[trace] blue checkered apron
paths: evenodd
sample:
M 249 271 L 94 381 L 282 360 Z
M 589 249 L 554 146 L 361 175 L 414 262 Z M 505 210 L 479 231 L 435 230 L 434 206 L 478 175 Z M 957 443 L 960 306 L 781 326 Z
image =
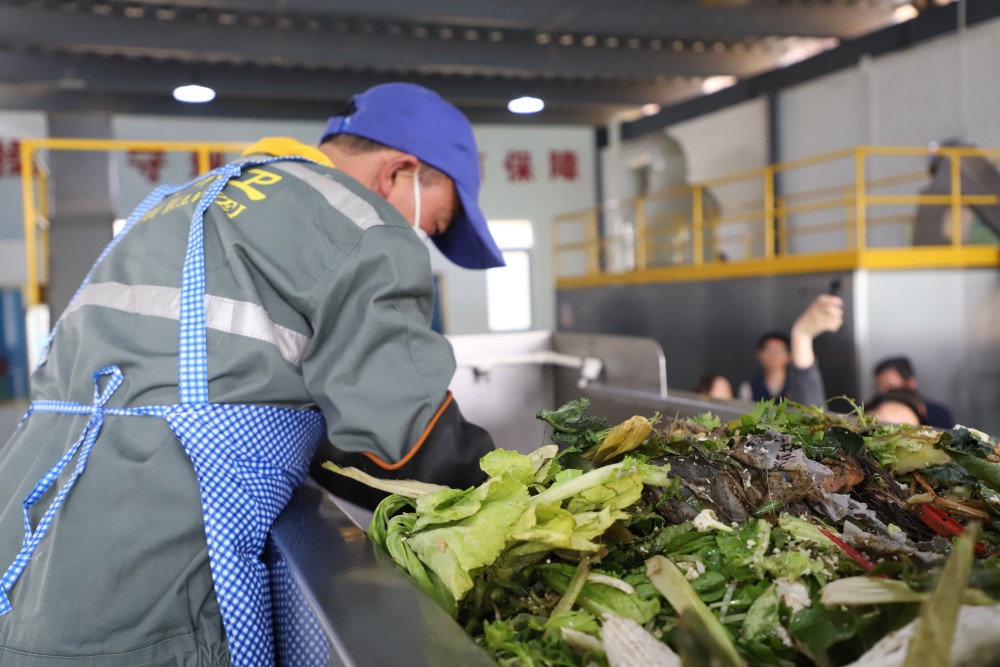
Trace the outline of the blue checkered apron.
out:
M 270 526 L 305 476 L 314 450 L 326 428 L 320 412 L 244 404 L 218 404 L 209 402 L 203 234 L 204 214 L 229 180 L 248 168 L 282 160 L 308 161 L 299 157 L 253 159 L 227 165 L 213 171 L 215 179 L 199 200 L 191 224 L 182 276 L 179 345 L 179 404 L 109 409 L 107 402 L 125 379 L 120 367 L 112 365 L 94 372 L 94 404 L 44 400 L 33 401 L 23 419 L 38 411 L 90 415 L 81 435 L 35 486 L 23 502 L 25 533 L 20 552 L 0 579 L 0 616 L 12 610 L 7 594 L 27 564 L 79 476 L 84 473 L 89 456 L 107 419 L 138 416 L 164 419 L 182 444 L 194 467 L 199 486 L 211 569 L 233 666 L 250 667 L 275 664 L 276 655 L 281 664 L 309 666 L 328 664 L 328 644 L 282 560 L 270 548 L 266 564 L 262 558 Z M 132 214 L 122 232 L 97 259 L 96 268 L 133 225 L 164 198 L 203 180 L 204 176 L 182 186 L 157 188 Z M 74 469 L 34 527 L 28 513 L 76 458 Z M 58 328 L 58 323 L 46 343 L 43 360 Z M 90 280 L 92 268 L 76 295 Z

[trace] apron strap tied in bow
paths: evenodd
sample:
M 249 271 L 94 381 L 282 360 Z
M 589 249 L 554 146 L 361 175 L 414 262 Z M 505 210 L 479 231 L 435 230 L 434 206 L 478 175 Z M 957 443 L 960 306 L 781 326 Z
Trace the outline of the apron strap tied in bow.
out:
M 66 497 L 86 467 L 89 456 L 103 426 L 105 413 L 105 405 L 125 379 L 118 366 L 109 366 L 94 372 L 94 403 L 90 406 L 62 401 L 39 401 L 29 406 L 29 414 L 33 411 L 55 411 L 73 414 L 92 414 L 79 438 L 38 482 L 22 503 L 25 532 L 21 548 L 14 561 L 0 579 L 0 616 L 12 610 L 7 593 L 19 577 L 45 534 Z M 63 471 L 79 453 L 74 472 L 68 479 L 45 511 L 37 526 L 33 529 L 29 511 L 50 489 Z M 100 384 L 103 377 L 109 377 L 102 391 Z

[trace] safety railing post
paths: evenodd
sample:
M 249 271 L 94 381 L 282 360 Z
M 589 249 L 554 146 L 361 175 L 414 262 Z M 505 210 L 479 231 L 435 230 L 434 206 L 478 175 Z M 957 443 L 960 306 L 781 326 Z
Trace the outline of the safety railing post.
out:
M 692 188 L 692 238 L 693 260 L 694 265 L 698 266 L 702 265 L 704 261 L 703 240 L 704 221 L 703 194 L 703 186 L 695 184 Z
M 588 217 L 587 243 L 588 259 L 588 274 L 593 275 L 598 273 L 600 269 L 600 262 L 599 258 L 600 248 L 600 242 L 598 226 L 598 209 L 592 209 Z
M 635 212 L 635 225 L 634 229 L 635 239 L 635 266 L 637 270 L 643 271 L 647 268 L 648 256 L 647 231 L 645 212 L 645 199 L 642 197 L 637 197 L 634 202 Z
M 204 174 L 211 170 L 210 155 L 210 151 L 205 147 L 200 147 L 196 150 L 197 160 L 197 169 L 199 175 Z
M 858 252 L 863 251 L 866 247 L 867 242 L 866 233 L 866 211 L 867 207 L 866 192 L 866 169 L 867 147 L 857 147 L 854 152 L 855 158 L 855 247 Z
M 961 220 L 962 212 L 961 167 L 960 161 L 961 157 L 957 152 L 951 153 L 950 168 L 951 191 L 950 195 L 951 199 L 950 207 L 951 217 L 951 244 L 953 248 L 959 247 L 962 243 L 962 225 Z
M 778 224 L 778 243 L 779 251 L 782 256 L 787 256 L 789 253 L 789 240 L 788 217 L 784 199 L 776 196 L 775 201 Z
M 767 259 L 774 259 L 775 250 L 775 173 L 773 164 L 764 168 L 764 236 L 764 257 Z
M 849 186 L 844 188 L 845 231 L 845 248 L 857 247 L 856 211 L 854 206 L 856 194 L 855 188 Z
M 40 226 L 39 241 L 39 250 L 40 258 L 38 270 L 39 292 L 42 285 L 48 285 L 51 277 L 50 231 L 48 174 L 45 168 L 38 168 L 37 173 L 37 190 L 38 196 L 37 215 L 44 223 Z
M 24 139 L 21 144 L 20 165 L 21 171 L 23 210 L 24 215 L 23 224 L 25 240 L 27 279 L 25 294 L 26 303 L 28 307 L 39 305 L 41 301 L 40 286 L 38 270 L 38 257 L 35 194 L 35 187 L 33 163 L 35 148 L 33 142 Z

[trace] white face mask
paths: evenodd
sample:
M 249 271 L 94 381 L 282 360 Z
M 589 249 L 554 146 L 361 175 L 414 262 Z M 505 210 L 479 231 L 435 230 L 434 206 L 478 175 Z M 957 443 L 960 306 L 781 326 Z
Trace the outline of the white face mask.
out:
M 421 196 L 419 178 L 419 166 L 414 172 L 413 179 L 414 213 L 414 219 L 413 226 L 422 240 L 426 239 L 429 235 L 420 227 L 421 207 Z

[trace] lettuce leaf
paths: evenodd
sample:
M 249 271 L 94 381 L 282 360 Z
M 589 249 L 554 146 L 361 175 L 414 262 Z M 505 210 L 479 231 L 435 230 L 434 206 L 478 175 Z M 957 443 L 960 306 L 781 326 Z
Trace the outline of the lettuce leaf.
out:
M 778 612 L 780 607 L 775 585 L 772 584 L 753 602 L 742 625 L 742 631 L 744 636 L 749 639 L 765 638 L 775 633 L 780 623 Z
M 641 624 L 648 622 L 660 611 L 660 602 L 656 599 L 643 599 L 636 595 L 630 595 L 616 588 L 596 583 L 584 583 L 575 601 L 576 605 L 592 614 L 599 616 L 604 613 L 612 613 L 635 621 Z M 549 587 L 562 595 L 568 591 L 575 572 L 574 567 L 561 563 L 553 563 L 535 567 L 542 581 Z
M 492 478 L 474 490 L 473 498 L 462 506 L 467 509 L 473 505 L 479 507 L 476 511 L 455 522 L 432 526 L 419 531 L 416 524 L 427 516 L 427 521 L 433 521 L 433 515 L 420 515 L 406 543 L 418 558 L 439 577 L 454 598 L 459 601 L 474 585 L 472 572 L 495 562 L 507 544 L 509 531 L 525 510 L 529 492 L 524 484 L 506 476 Z

